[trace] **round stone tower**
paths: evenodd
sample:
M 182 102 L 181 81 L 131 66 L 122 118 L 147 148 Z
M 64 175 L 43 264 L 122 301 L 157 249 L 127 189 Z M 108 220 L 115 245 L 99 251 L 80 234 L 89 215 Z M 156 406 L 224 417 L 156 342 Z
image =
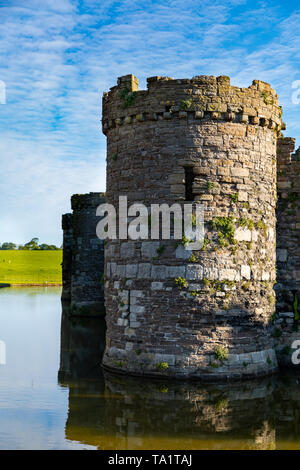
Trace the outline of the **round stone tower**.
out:
M 129 205 L 141 202 L 149 208 L 151 204 L 183 204 L 188 201 L 204 205 L 205 237 L 202 250 L 189 251 L 187 240 L 114 240 L 107 242 L 105 252 L 105 287 L 107 330 L 104 367 L 131 374 L 197 377 L 207 380 L 248 377 L 271 373 L 277 366 L 270 330 L 275 300 L 273 288 L 275 277 L 276 144 L 282 125 L 278 96 L 269 84 L 255 80 L 248 89 L 231 86 L 229 77 L 197 76 L 192 79 L 174 79 L 167 77 L 152 77 L 148 79 L 148 89 L 139 91 L 137 77 L 130 75 L 118 78 L 118 84 L 103 96 L 103 131 L 107 138 L 107 202 L 118 208 L 119 196 L 127 196 Z

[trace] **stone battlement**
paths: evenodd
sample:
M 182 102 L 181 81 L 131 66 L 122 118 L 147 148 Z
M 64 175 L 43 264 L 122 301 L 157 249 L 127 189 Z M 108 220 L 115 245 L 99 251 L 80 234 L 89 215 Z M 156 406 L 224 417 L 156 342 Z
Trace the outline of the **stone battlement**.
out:
M 151 120 L 157 121 L 178 119 L 199 121 L 200 120 L 226 121 L 270 128 L 279 133 L 285 126 L 281 119 L 282 110 L 278 102 L 278 96 L 268 83 L 256 80 L 247 88 L 231 86 L 229 77 L 223 76 L 216 77 L 212 76 L 197 76 L 190 79 L 173 79 L 169 77 L 151 77 L 147 79 L 147 90 L 138 90 L 138 79 L 133 75 L 128 75 L 118 78 L 118 85 L 111 88 L 109 92 L 103 94 L 103 131 L 106 135 L 110 129 L 121 126 Z
M 103 203 L 103 198 L 105 198 L 105 193 L 93 192 L 89 192 L 91 193 L 83 194 L 76 194 L 72 195 L 71 200 L 71 207 L 73 211 L 76 210 L 80 210 L 86 208 L 93 208 L 102 203 Z

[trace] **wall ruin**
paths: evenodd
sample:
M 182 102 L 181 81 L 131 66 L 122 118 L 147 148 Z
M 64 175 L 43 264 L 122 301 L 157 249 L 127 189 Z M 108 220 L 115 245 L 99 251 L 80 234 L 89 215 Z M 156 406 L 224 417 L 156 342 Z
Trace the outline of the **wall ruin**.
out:
M 88 194 L 77 194 L 72 196 L 71 200 L 72 214 L 64 214 L 62 220 L 62 225 L 64 232 L 64 241 L 63 262 L 62 266 L 63 272 L 63 285 L 62 300 L 70 302 L 70 309 L 73 315 L 104 315 L 104 295 L 103 278 L 104 256 L 104 242 L 97 237 L 96 232 L 96 225 L 100 218 L 96 216 L 96 208 L 105 201 L 104 193 L 90 193 Z

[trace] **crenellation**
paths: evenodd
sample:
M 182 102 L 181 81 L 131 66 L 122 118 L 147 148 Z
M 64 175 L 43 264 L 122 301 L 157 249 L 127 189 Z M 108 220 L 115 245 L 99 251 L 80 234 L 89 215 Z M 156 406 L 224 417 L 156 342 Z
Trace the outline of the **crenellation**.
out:
M 148 90 L 138 90 L 137 79 L 131 75 L 118 78 L 118 86 L 113 88 L 103 96 L 103 132 L 105 133 L 116 125 L 131 124 L 137 121 L 168 119 L 197 119 L 228 120 L 266 127 L 270 127 L 275 132 L 280 132 L 283 125 L 281 121 L 281 109 L 278 104 L 278 97 L 270 85 L 255 80 L 249 88 L 242 88 L 231 86 L 228 77 L 197 76 L 192 79 L 176 80 L 169 77 L 150 77 L 147 81 Z M 123 94 L 127 88 L 128 95 Z
M 292 159 L 297 162 L 299 162 L 300 160 L 300 146 L 292 156 Z

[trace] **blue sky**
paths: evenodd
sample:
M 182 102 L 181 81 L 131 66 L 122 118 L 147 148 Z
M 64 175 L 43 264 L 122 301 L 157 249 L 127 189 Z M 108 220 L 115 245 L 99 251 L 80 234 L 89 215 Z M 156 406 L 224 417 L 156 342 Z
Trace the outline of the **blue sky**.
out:
M 185 78 L 203 74 L 212 75 L 230 75 L 232 84 L 239 86 L 249 86 L 253 79 L 260 79 L 271 83 L 279 95 L 288 129 L 285 134 L 296 137 L 300 146 L 299 104 L 292 103 L 292 82 L 300 79 L 300 1 L 196 0 L 153 1 L 67 0 L 0 0 L 0 79 L 6 84 L 6 104 L 0 104 L 0 243 L 6 241 L 24 242 L 37 235 L 42 242 L 61 243 L 62 237 L 60 226 L 61 213 L 70 211 L 70 194 L 105 190 L 105 140 L 100 127 L 102 93 L 115 84 L 118 76 L 133 73 L 140 79 L 140 89 L 145 87 L 147 76 L 166 75 L 176 78 Z

